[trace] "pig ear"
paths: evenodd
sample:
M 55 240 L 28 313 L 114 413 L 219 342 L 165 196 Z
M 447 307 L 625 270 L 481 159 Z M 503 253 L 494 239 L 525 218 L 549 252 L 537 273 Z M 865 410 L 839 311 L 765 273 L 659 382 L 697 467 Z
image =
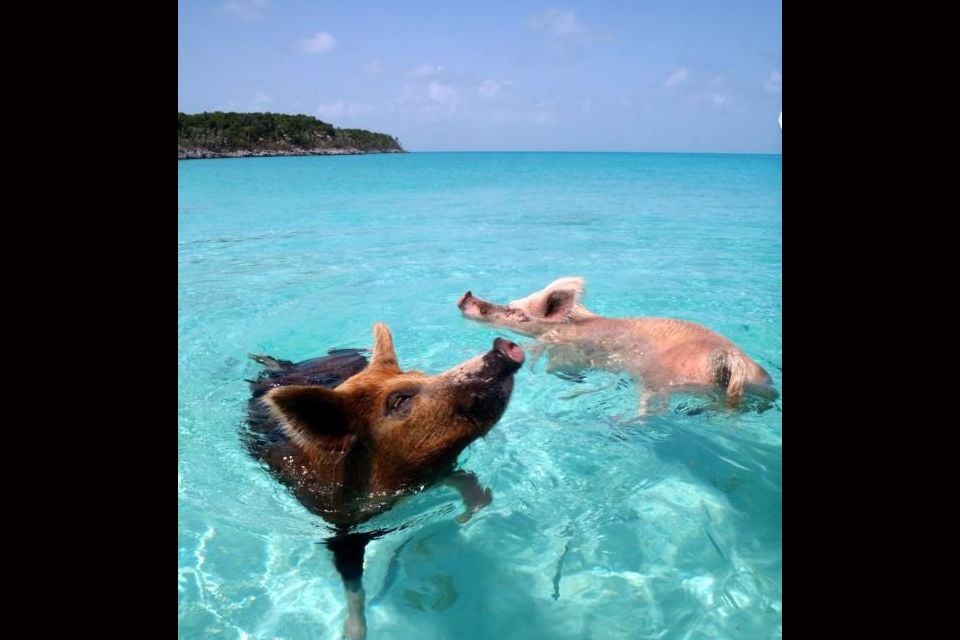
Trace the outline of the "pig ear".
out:
M 556 280 L 546 287 L 546 291 L 559 290 L 570 290 L 574 295 L 575 299 L 581 297 L 585 289 L 585 279 L 581 277 L 565 277 Z
M 391 370 L 398 372 L 400 371 L 391 333 L 386 324 L 382 323 L 378 323 L 373 327 L 374 338 L 374 342 L 370 367 Z
M 273 389 L 264 396 L 263 401 L 284 432 L 293 442 L 302 447 L 340 448 L 350 434 L 348 414 L 341 398 L 335 391 L 320 386 L 287 385 Z
M 544 318 L 557 319 L 562 318 L 571 311 L 576 299 L 577 293 L 570 289 L 557 289 L 550 292 L 544 300 L 542 312 Z

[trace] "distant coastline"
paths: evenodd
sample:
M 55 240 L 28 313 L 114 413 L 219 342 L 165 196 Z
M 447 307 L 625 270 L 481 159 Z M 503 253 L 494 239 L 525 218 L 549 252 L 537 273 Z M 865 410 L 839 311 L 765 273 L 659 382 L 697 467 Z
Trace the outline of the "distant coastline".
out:
M 178 147 L 178 160 L 224 158 L 263 157 L 334 155 L 360 155 L 390 153 L 409 153 L 404 150 L 365 150 L 342 148 L 299 149 L 279 150 L 246 150 L 224 151 L 212 151 L 208 149 Z
M 178 160 L 185 159 L 327 155 L 356 155 L 378 153 L 406 153 L 395 136 L 361 129 L 341 129 L 310 116 L 267 113 L 207 112 L 199 114 L 178 113 Z

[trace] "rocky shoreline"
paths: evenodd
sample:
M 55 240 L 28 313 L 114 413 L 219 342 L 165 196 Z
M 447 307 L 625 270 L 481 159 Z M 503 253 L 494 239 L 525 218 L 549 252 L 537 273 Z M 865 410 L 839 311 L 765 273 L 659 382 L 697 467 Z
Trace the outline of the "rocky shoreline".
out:
M 325 148 L 303 149 L 273 150 L 246 150 L 224 151 L 212 151 L 207 149 L 178 147 L 178 160 L 183 159 L 236 158 L 247 157 L 309 156 L 314 155 L 359 155 L 389 153 L 406 153 L 406 151 L 393 149 L 385 150 L 370 150 L 366 151 L 352 148 Z

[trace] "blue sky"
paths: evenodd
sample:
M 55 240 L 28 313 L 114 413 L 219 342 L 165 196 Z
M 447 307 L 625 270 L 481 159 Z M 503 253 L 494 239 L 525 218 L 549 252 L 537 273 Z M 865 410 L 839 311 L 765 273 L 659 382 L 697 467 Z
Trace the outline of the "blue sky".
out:
M 267 111 L 310 114 L 340 127 L 358 127 L 395 134 L 407 150 L 533 150 L 742 152 L 781 153 L 781 134 L 776 121 L 782 106 L 782 2 L 720 0 L 537 2 L 400 1 L 196 0 L 179 3 L 178 54 L 178 110 L 190 113 L 205 111 Z

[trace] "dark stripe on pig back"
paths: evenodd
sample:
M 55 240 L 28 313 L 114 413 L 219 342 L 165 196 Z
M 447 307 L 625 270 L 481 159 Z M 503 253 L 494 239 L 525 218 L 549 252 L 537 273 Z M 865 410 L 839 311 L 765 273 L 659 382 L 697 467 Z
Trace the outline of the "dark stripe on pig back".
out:
M 272 388 L 294 384 L 323 386 L 329 388 L 335 388 L 367 366 L 367 360 L 360 349 L 332 349 L 327 356 L 306 360 L 288 367 L 281 371 L 262 371 L 256 380 L 250 381 L 252 396 L 248 404 L 248 413 L 247 420 L 249 428 L 245 435 L 245 443 L 249 452 L 255 459 L 263 460 L 267 447 L 278 447 L 286 443 L 287 437 L 271 417 L 268 410 L 259 399 Z
M 367 364 L 367 360 L 360 349 L 339 349 L 330 351 L 328 355 L 300 362 L 281 371 L 263 370 L 251 384 L 252 398 L 258 398 L 274 387 L 297 384 L 304 385 L 318 385 L 333 389 L 349 378 L 363 370 Z

